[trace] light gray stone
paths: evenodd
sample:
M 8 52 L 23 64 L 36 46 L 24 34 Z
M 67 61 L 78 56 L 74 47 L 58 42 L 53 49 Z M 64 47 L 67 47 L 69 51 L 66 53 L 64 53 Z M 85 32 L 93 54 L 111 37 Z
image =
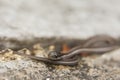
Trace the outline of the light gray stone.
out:
M 39 37 L 64 36 L 78 38 L 84 38 L 92 36 L 98 34 L 108 34 L 114 36 L 119 36 L 120 30 L 119 25 L 120 27 L 120 1 L 118 0 L 12 0 L 14 1 L 6 0 L 0 0 L 0 35 L 1 37 L 8 36 L 6 37 L 24 38 Z

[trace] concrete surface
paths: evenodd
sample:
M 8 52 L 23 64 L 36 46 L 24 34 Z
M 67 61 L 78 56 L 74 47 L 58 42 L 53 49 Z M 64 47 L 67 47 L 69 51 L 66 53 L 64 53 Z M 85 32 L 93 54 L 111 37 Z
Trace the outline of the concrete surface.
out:
M 5 36 L 10 37 L 22 38 L 39 37 L 64 36 L 78 38 L 84 38 L 95 35 L 96 34 L 108 34 L 114 36 L 119 36 L 120 32 L 120 27 L 119 29 L 120 23 L 120 0 L 11 0 L 13 1 L 7 0 L 0 0 L 0 36 L 3 37 Z
M 120 80 L 120 58 L 118 57 L 114 57 L 119 55 L 120 49 L 119 49 L 112 52 L 107 54 L 107 53 L 94 59 L 92 58 L 84 58 L 81 60 L 80 61 L 78 66 L 72 67 L 65 66 L 59 65 L 61 66 L 49 65 L 49 66 L 44 64 L 44 63 L 31 60 L 26 58 L 27 59 L 18 60 L 14 60 L 7 62 L 0 62 L 0 80 L 57 80 L 55 79 L 60 80 Z

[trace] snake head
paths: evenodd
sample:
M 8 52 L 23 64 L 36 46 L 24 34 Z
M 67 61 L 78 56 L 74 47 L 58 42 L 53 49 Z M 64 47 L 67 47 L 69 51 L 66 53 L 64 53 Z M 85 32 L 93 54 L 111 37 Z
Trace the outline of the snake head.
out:
M 51 51 L 48 53 L 48 57 L 51 58 L 49 59 L 56 58 L 60 57 L 61 53 L 56 51 Z

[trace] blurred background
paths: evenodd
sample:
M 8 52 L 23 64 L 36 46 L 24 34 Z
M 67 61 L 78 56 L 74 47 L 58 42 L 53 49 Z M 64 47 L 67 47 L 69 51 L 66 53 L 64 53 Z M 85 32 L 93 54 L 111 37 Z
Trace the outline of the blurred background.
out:
M 49 37 L 58 36 L 56 37 L 62 36 L 76 38 L 85 38 L 98 34 L 108 34 L 114 36 L 120 36 L 120 0 L 11 0 L 0 0 L 0 37 L 7 37 L 18 38 L 22 39 L 23 38 L 42 37 Z

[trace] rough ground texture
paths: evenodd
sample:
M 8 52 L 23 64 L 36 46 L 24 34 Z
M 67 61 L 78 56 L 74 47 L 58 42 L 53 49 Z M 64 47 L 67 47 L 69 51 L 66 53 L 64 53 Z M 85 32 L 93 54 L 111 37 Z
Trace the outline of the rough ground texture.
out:
M 120 80 L 120 58 L 115 56 L 118 56 L 119 55 L 120 49 L 117 50 L 107 54 L 105 54 L 100 57 L 94 59 L 92 58 L 82 58 L 82 60 L 80 60 L 79 65 L 74 67 L 63 66 L 47 65 L 41 62 L 33 61 L 29 59 L 25 58 L 21 60 L 14 60 L 6 62 L 0 62 L 0 80 L 57 80 L 55 79 L 60 80 Z
M 61 36 L 73 38 L 87 38 L 94 35 L 99 34 L 108 34 L 113 36 L 114 37 L 119 37 L 120 31 L 120 0 L 11 0 L 13 1 L 7 0 L 0 0 L 0 37 L 15 38 L 19 39 L 17 40 L 36 37 L 59 37 Z M 117 51 L 102 56 L 95 59 L 87 58 L 81 59 L 79 65 L 74 67 L 56 66 L 49 66 L 41 62 L 34 61 L 26 58 L 22 60 L 15 60 L 4 62 L 0 61 L 0 80 L 57 80 L 110 80 L 120 80 L 120 60 L 119 58 L 120 54 L 120 50 L 115 50 Z M 0 46 L 7 46 L 7 48 L 16 48 L 14 47 L 20 48 L 17 43 L 16 45 L 15 39 L 11 41 L 15 43 L 10 45 L 9 41 L 0 41 Z M 22 48 L 26 46 L 22 46 L 25 43 L 21 43 L 19 44 Z M 27 42 L 26 43 L 28 46 Z

